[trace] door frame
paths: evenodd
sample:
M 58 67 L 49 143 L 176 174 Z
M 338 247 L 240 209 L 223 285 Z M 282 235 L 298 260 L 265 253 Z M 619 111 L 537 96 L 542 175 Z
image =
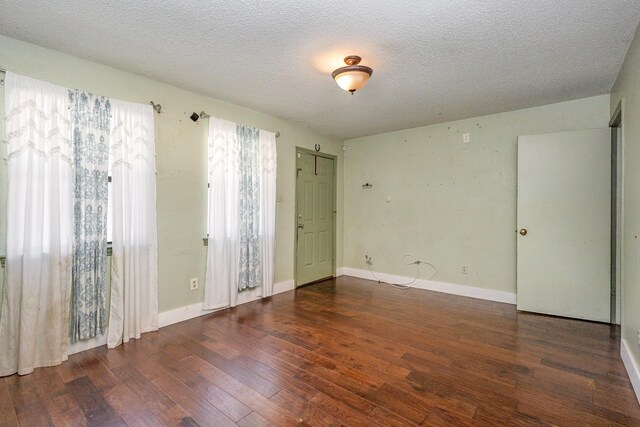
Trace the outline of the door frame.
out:
M 333 160 L 333 188 L 332 226 L 333 230 L 332 265 L 332 271 L 333 277 L 336 277 L 336 239 L 337 231 L 336 227 L 337 223 L 337 162 L 338 156 L 301 147 L 295 146 L 295 160 L 294 169 L 295 177 L 294 181 L 295 185 L 294 221 L 293 223 L 294 231 L 294 287 L 297 288 L 299 279 L 298 274 L 298 217 L 297 219 L 298 211 L 297 186 L 298 185 L 297 156 L 299 152 Z M 306 286 L 306 284 L 300 286 Z
M 612 170 L 611 183 L 611 281 L 611 317 L 610 324 L 621 324 L 622 296 L 623 254 L 622 247 L 624 220 L 623 222 L 624 204 L 623 198 L 624 180 L 624 140 L 623 123 L 624 99 L 621 99 L 611 117 L 609 124 L 611 131 L 611 166 Z

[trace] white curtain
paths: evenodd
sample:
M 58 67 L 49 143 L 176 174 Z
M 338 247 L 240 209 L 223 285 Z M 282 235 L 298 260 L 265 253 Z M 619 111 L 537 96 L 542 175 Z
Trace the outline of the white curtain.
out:
M 238 292 L 237 287 L 239 268 L 239 149 L 236 123 L 211 117 L 209 124 L 209 213 L 208 224 L 209 228 L 207 263 L 204 294 L 204 309 L 214 309 L 230 306 L 235 306 Z
M 247 199 L 245 198 L 241 215 L 241 195 L 249 193 L 246 188 L 241 191 L 241 185 L 246 186 L 248 181 L 254 186 L 260 197 L 251 200 L 255 205 L 250 207 L 252 211 L 259 211 L 257 228 L 253 224 L 249 228 L 258 230 L 258 251 L 260 275 L 259 295 L 269 296 L 273 293 L 275 237 L 275 197 L 276 175 L 276 153 L 275 134 L 257 129 L 257 150 L 243 148 L 240 144 L 255 132 L 248 132 L 248 127 L 220 119 L 211 118 L 209 126 L 209 210 L 208 227 L 209 231 L 207 265 L 204 295 L 204 309 L 215 309 L 236 305 L 239 289 L 256 289 L 240 283 L 240 276 L 241 245 L 248 243 L 241 240 L 241 228 L 247 217 Z M 256 168 L 247 168 L 247 162 L 257 166 L 260 175 L 258 180 L 249 180 L 243 175 Z M 252 249 L 251 257 L 256 253 Z
M 73 176 L 72 167 L 73 151 L 68 106 L 68 92 L 66 88 L 21 76 L 8 72 L 5 79 L 5 103 L 8 162 L 6 269 L 7 276 L 0 328 L 0 376 L 31 373 L 37 367 L 56 365 L 67 359 L 70 298 L 72 274 L 73 216 Z
M 275 133 L 260 130 L 259 138 L 261 167 L 262 172 L 261 181 L 261 226 L 263 237 L 261 242 L 262 246 L 262 271 L 263 277 L 262 296 L 267 297 L 273 295 L 273 288 L 275 273 L 275 227 L 276 205 L 276 168 L 277 164 L 276 147 L 276 138 Z
M 113 228 L 110 318 L 107 335 L 107 346 L 112 348 L 139 336 L 143 333 L 158 329 L 157 250 L 155 142 L 153 110 L 150 105 L 137 104 L 112 100 L 110 164 L 112 176 L 113 208 Z

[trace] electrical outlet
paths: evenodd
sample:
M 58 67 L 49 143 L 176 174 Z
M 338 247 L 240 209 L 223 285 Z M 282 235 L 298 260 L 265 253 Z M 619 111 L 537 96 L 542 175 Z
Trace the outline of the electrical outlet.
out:
M 369 253 L 365 254 L 365 261 L 367 265 L 372 265 L 372 257 L 371 257 L 367 254 Z
M 461 268 L 462 273 L 464 274 L 468 274 L 468 266 L 464 265 Z
M 190 281 L 190 290 L 197 290 L 198 288 L 198 278 L 192 278 Z
M 640 347 L 640 329 L 638 329 L 638 344 Z

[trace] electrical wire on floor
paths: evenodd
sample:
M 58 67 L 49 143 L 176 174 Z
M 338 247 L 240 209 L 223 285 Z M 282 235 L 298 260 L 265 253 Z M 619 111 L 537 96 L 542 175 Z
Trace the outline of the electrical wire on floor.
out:
M 394 283 L 382 280 L 376 274 L 372 269 L 373 262 L 371 257 L 367 254 L 366 256 L 365 254 L 366 262 L 369 271 L 375 279 L 379 284 L 386 284 L 402 290 L 410 289 L 414 283 L 418 280 L 420 272 L 420 265 L 425 264 L 431 267 L 433 271 L 432 271 L 430 275 L 422 280 L 427 280 L 432 277 L 438 272 L 437 267 L 430 263 L 425 261 L 419 260 L 414 256 L 410 254 L 405 254 L 403 257 L 403 263 L 406 265 L 416 265 L 416 274 L 413 280 L 407 283 Z M 407 259 L 411 259 L 408 262 Z

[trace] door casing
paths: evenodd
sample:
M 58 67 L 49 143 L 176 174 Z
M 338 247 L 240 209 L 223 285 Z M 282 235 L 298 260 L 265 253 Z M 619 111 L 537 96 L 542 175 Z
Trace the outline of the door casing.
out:
M 620 100 L 610 120 L 612 153 L 611 164 L 612 169 L 611 186 L 611 198 L 612 202 L 611 207 L 611 291 L 612 295 L 611 302 L 611 324 L 620 324 L 621 320 L 622 296 L 622 256 L 623 216 L 623 191 L 624 145 L 622 128 L 623 126 L 623 118 L 624 100 Z

